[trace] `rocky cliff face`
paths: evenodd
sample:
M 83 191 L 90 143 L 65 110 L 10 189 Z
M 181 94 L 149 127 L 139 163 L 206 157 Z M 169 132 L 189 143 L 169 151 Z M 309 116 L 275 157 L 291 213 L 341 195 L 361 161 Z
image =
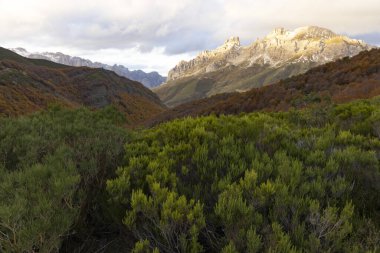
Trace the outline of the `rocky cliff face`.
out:
M 313 26 L 303 27 L 291 31 L 281 28 L 276 29 L 265 37 L 256 41 L 250 45 L 246 46 L 241 46 L 238 36 L 229 39 L 221 46 L 215 50 L 202 52 L 194 59 L 187 62 L 183 60 L 168 73 L 168 81 L 215 71 L 232 65 L 246 68 L 256 64 L 263 65 L 267 65 L 271 67 L 279 67 L 287 64 L 298 63 L 313 63 L 317 65 L 332 61 L 347 56 L 353 56 L 364 50 L 372 48 L 362 41 L 348 38 L 348 37 L 339 35 L 327 29 Z
M 43 59 L 66 65 L 71 66 L 78 67 L 83 66 L 93 68 L 101 68 L 113 71 L 119 75 L 141 83 L 150 88 L 156 87 L 166 81 L 166 78 L 162 76 L 157 72 L 153 72 L 147 73 L 141 70 L 134 70 L 132 71 L 122 65 L 109 65 L 97 62 L 93 62 L 89 60 L 78 57 L 63 54 L 59 52 L 55 53 L 50 52 L 38 53 L 31 53 L 26 50 L 22 48 L 13 48 L 12 51 L 18 54 L 28 58 L 37 59 Z
M 303 73 L 313 67 L 348 56 L 353 56 L 364 50 L 373 48 L 362 41 L 349 38 L 335 33 L 327 29 L 313 26 L 299 28 L 292 31 L 281 28 L 276 29 L 263 38 L 258 40 L 247 46 L 241 46 L 238 36 L 229 39 L 221 46 L 214 50 L 201 52 L 197 57 L 189 61 L 182 61 L 169 72 L 167 82 L 154 89 L 164 103 L 169 106 L 173 106 L 221 93 L 236 92 L 241 92 L 273 83 L 285 78 Z

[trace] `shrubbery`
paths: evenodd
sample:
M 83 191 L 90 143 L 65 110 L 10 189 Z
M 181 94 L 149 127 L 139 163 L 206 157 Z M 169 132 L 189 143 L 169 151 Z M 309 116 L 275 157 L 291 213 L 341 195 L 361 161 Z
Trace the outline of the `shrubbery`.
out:
M 107 187 L 114 203 L 124 206 L 126 212 L 123 221 L 137 240 L 135 249 L 145 247 L 162 252 L 362 252 L 379 249 L 380 172 L 379 165 L 380 142 L 378 138 L 380 109 L 378 100 L 356 102 L 325 109 L 314 109 L 284 113 L 258 113 L 236 116 L 214 116 L 192 119 L 176 120 L 145 131 L 135 140 L 126 145 L 126 165 L 117 171 L 118 177 L 108 182 Z
M 128 132 L 119 126 L 123 121 L 123 116 L 114 109 L 109 108 L 96 112 L 91 112 L 85 109 L 72 111 L 54 107 L 46 112 L 38 113 L 32 116 L 15 119 L 0 118 L 0 251 L 8 252 L 29 252 L 33 250 L 41 252 L 57 252 L 63 241 L 71 232 L 76 223 L 84 223 L 87 215 L 98 205 L 97 201 L 107 177 L 113 175 L 116 167 L 121 162 L 123 154 L 123 146 L 129 136 Z
M 111 108 L 95 112 L 82 109 L 72 111 L 56 108 L 30 116 L 16 119 L 0 119 L 0 252 L 32 252 L 37 249 L 41 252 L 205 252 L 375 252 L 380 249 L 380 139 L 380 100 L 375 99 L 324 108 L 278 113 L 254 113 L 235 116 L 212 116 L 177 120 L 141 131 L 128 131 L 122 127 L 123 117 Z

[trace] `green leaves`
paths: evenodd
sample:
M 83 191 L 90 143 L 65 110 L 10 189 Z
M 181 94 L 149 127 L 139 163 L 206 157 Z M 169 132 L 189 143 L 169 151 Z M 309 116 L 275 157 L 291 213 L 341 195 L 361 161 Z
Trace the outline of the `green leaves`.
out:
M 349 235 L 352 231 L 352 225 L 351 220 L 354 212 L 354 208 L 352 203 L 346 203 L 343 209 L 339 212 L 338 208 L 329 206 L 323 210 L 320 210 L 319 202 L 312 202 L 310 206 L 310 212 L 308 220 L 311 226 L 310 242 L 310 246 L 313 250 L 318 251 L 328 252 L 330 251 L 334 252 L 345 251 L 344 240 L 347 240 Z
M 132 134 L 119 127 L 124 118 L 111 108 L 96 112 L 90 112 L 84 109 L 70 111 L 55 107 L 47 112 L 17 119 L 0 119 L 0 250 L 7 252 L 30 251 L 36 247 L 42 252 L 58 251 L 70 234 L 76 241 L 81 238 L 87 243 L 89 251 L 104 246 L 104 241 L 97 239 L 98 234 L 112 234 L 107 240 L 113 241 L 112 235 L 118 237 L 119 248 L 135 252 L 354 252 L 376 251 L 379 247 L 380 225 L 380 174 L 378 129 L 379 101 L 357 102 L 319 111 L 312 110 L 273 114 L 257 113 L 235 116 L 213 116 L 178 120 Z M 71 251 L 69 239 L 64 244 L 67 251 Z M 92 240 L 91 233 L 97 234 Z M 113 233 L 105 233 L 114 228 Z
M 61 239 L 68 231 L 78 213 L 79 209 L 78 203 L 73 202 L 74 193 L 78 195 L 77 188 L 80 178 L 70 157 L 70 152 L 65 148 L 59 148 L 56 153 L 46 158 L 45 164 L 38 164 L 22 170 L 5 173 L 0 184 L 0 198 L 3 202 L 0 206 L 0 241 L 5 250 L 11 252 L 17 252 L 30 249 L 35 245 L 43 252 L 50 252 L 58 249 Z
M 225 191 L 219 195 L 218 201 L 215 206 L 215 214 L 219 216 L 225 226 L 227 230 L 233 230 L 230 232 L 225 232 L 228 234 L 235 234 L 237 233 L 236 229 L 240 229 L 244 224 L 249 222 L 249 216 L 253 211 L 252 207 L 249 207 L 243 197 L 242 191 L 235 185 L 233 185 Z
M 372 130 L 377 128 L 379 108 L 378 100 L 368 102 L 359 102 L 331 108 L 273 114 L 257 113 L 234 116 L 214 116 L 176 120 L 142 132 L 140 137 L 126 145 L 125 166 L 118 170 L 116 178 L 108 182 L 108 191 L 112 197 L 125 206 L 126 214 L 124 222 L 132 230 L 138 244 L 149 240 L 149 250 L 156 248 L 163 252 L 171 251 L 180 252 L 203 248 L 207 252 L 296 252 L 306 251 L 315 252 L 328 251 L 333 252 L 367 250 L 372 249 L 377 232 L 372 232 L 368 243 L 362 246 L 360 242 L 364 232 L 357 235 L 355 229 L 356 224 L 362 224 L 363 215 L 378 222 L 379 171 L 378 152 L 380 144 Z M 175 241 L 179 247 L 174 249 L 165 237 L 167 227 L 176 228 Z M 377 226 L 370 231 L 380 231 Z
M 52 107 L 47 111 L 16 119 L 0 119 L 0 251 L 11 252 L 31 252 L 33 248 L 42 252 L 57 252 L 70 234 L 79 234 L 79 230 L 86 231 L 86 219 L 91 216 L 92 222 L 105 214 L 99 214 L 105 203 L 101 202 L 106 178 L 114 174 L 115 169 L 121 162 L 124 144 L 129 135 L 126 130 L 117 126 L 122 122 L 120 115 L 110 107 L 104 111 L 92 112 L 85 109 L 68 110 L 57 107 Z
M 134 248 L 141 250 L 135 252 L 141 252 L 143 241 L 146 248 L 147 244 L 152 250 L 156 248 L 163 252 L 201 252 L 202 248 L 198 241 L 198 237 L 201 229 L 205 228 L 205 218 L 203 214 L 203 208 L 201 204 L 193 200 L 187 200 L 185 196 L 179 196 L 177 193 L 170 191 L 166 188 L 161 188 L 158 183 L 153 183 L 150 187 L 150 195 L 144 194 L 142 190 L 133 191 L 131 199 L 130 208 L 127 212 L 123 222 L 130 228 L 133 233 L 139 240 Z M 149 238 L 149 244 L 146 243 Z

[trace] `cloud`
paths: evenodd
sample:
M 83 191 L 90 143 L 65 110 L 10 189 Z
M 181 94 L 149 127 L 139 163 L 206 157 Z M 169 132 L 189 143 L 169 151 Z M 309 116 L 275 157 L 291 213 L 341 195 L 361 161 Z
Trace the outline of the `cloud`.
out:
M 243 43 L 248 44 L 258 37 L 262 37 L 276 27 L 294 28 L 307 25 L 316 25 L 329 28 L 336 32 L 360 37 L 374 44 L 380 44 L 380 21 L 380 5 L 378 0 L 363 0 L 359 2 L 355 0 L 303 0 L 194 0 L 80 0 L 0 0 L 0 44 L 12 47 L 23 46 L 30 50 L 46 50 L 55 49 L 68 53 L 77 53 L 98 58 L 107 58 L 105 54 L 113 50 L 118 51 L 120 56 L 132 58 L 139 62 L 148 69 L 156 66 L 163 71 L 172 67 L 172 62 L 180 57 L 190 57 L 199 51 L 214 48 L 231 36 L 240 36 Z M 126 60 L 114 57 L 115 63 L 127 62 Z M 156 60 L 148 57 L 156 57 L 161 63 Z M 153 60 L 158 63 L 150 64 Z
M 196 55 L 187 53 L 168 56 L 164 54 L 165 48 L 155 48 L 148 52 L 142 52 L 138 46 L 134 48 L 126 49 L 110 49 L 92 50 L 88 50 L 74 54 L 86 59 L 91 59 L 92 61 L 96 61 L 112 65 L 116 63 L 123 65 L 133 70 L 142 69 L 147 72 L 158 71 L 161 75 L 166 76 L 169 68 L 176 65 L 180 60 L 185 59 L 190 59 Z
M 201 43 L 207 34 L 211 35 L 215 27 L 209 24 L 215 23 L 218 17 L 212 13 L 219 13 L 223 6 L 210 4 L 201 0 L 161 1 L 150 0 L 128 1 L 111 0 L 107 1 L 75 1 L 11 0 L 1 0 L 0 8 L 5 15 L 0 15 L 0 33 L 7 34 L 8 40 L 26 38 L 32 42 L 50 46 L 62 45 L 92 49 L 118 48 L 122 49 L 134 47 L 139 44 L 144 50 L 151 50 L 155 47 L 167 47 L 167 53 L 182 53 L 188 51 L 187 47 L 177 47 L 185 38 L 190 50 L 199 50 L 205 45 Z M 195 42 L 190 44 L 189 39 Z

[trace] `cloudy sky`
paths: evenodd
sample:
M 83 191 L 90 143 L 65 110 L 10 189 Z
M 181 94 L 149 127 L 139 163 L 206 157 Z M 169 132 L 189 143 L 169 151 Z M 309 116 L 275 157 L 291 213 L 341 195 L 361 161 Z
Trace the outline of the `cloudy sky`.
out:
M 362 39 L 371 44 L 380 45 L 380 0 L 231 0 L 0 0 L 0 47 L 23 47 L 30 51 L 56 51 L 110 64 L 122 64 L 132 69 L 141 69 L 147 71 L 155 70 L 165 75 L 178 61 L 190 59 L 200 51 L 217 47 L 228 37 L 239 36 L 243 44 L 248 44 L 258 38 L 264 36 L 276 27 L 284 27 L 290 29 L 310 25 L 316 25 L 331 29 L 335 32 Z

